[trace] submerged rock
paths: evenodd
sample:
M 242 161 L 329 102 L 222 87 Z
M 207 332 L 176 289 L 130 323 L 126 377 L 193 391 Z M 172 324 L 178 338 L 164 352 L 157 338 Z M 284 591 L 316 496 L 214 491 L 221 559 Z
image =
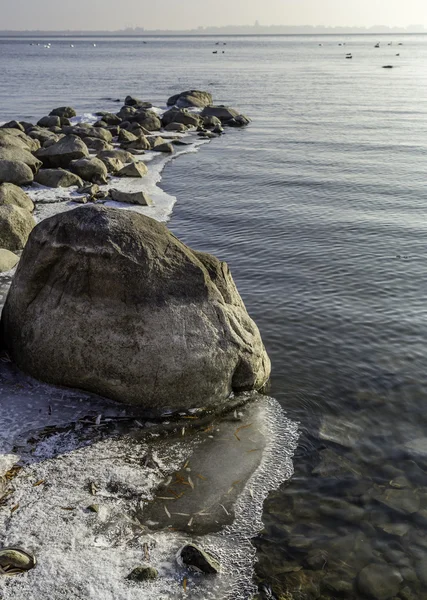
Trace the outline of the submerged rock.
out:
M 375 600 L 389 600 L 397 595 L 399 590 L 400 585 L 403 579 L 399 571 L 391 566 L 382 564 L 370 564 L 363 569 L 359 574 L 357 580 L 357 584 L 360 591 L 367 596 Z
M 193 570 L 207 574 L 218 574 L 220 570 L 220 564 L 216 559 L 196 545 L 191 543 L 181 548 L 177 556 L 178 563 Z
M 136 213 L 91 205 L 59 214 L 37 225 L 26 246 L 2 314 L 1 333 L 3 346 L 21 369 L 35 377 L 51 383 L 80 388 L 124 402 L 159 411 L 167 407 L 176 409 L 225 404 L 231 392 L 261 388 L 269 378 L 270 364 L 257 327 L 248 315 L 236 288 L 227 265 L 211 255 L 191 250 L 170 233 L 165 225 Z
M 201 113 L 201 118 L 208 117 L 216 117 L 223 123 L 228 124 L 226 125 L 243 126 L 249 124 L 250 120 L 246 117 L 244 115 L 240 115 L 238 111 L 232 108 L 221 105 L 217 106 L 209 106 L 205 107 Z

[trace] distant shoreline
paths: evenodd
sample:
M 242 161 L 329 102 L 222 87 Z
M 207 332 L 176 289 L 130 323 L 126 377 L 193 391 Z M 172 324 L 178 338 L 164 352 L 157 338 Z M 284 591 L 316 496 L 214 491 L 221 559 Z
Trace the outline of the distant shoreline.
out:
M 173 33 L 158 32 L 150 31 L 134 34 L 130 34 L 110 32 L 93 32 L 89 31 L 85 32 L 72 31 L 68 32 L 48 31 L 23 32 L 17 31 L 0 31 L 0 38 L 26 38 L 30 39 L 57 38 L 118 38 L 122 39 L 155 38 L 214 38 L 223 37 L 225 38 L 236 37 L 323 37 L 364 36 L 418 36 L 423 35 L 427 36 L 427 31 L 411 32 L 401 32 L 392 30 L 389 32 L 377 32 L 373 31 L 363 32 L 357 32 L 345 31 L 333 33 L 319 33 L 315 32 L 307 33 L 206 33 L 191 32 Z

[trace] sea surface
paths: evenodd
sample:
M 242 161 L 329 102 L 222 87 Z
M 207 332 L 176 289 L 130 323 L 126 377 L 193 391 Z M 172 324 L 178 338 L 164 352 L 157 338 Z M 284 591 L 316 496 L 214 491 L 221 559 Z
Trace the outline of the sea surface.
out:
M 194 249 L 208 251 L 227 261 L 251 316 L 257 322 L 272 361 L 271 394 L 300 426 L 300 443 L 294 459 L 295 476 L 267 500 L 264 509 L 264 531 L 257 537 L 258 559 L 257 575 L 262 598 L 289 597 L 299 600 L 372 597 L 426 600 L 427 592 L 427 36 L 315 36 L 158 38 L 0 39 L 0 120 L 36 120 L 57 106 L 72 105 L 80 115 L 121 106 L 113 101 L 132 94 L 163 107 L 168 96 L 191 87 L 211 91 L 216 103 L 231 104 L 253 120 L 248 128 L 230 131 L 193 153 L 167 163 L 159 186 L 176 200 L 168 226 Z

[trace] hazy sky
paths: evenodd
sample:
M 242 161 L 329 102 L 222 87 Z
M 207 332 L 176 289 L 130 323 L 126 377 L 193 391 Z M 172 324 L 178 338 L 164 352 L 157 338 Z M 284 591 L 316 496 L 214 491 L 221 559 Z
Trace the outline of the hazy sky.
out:
M 70 0 L 66 3 L 59 0 L 0 0 L 0 29 L 120 29 L 126 27 L 134 27 L 178 29 L 188 29 L 200 26 L 233 24 L 240 25 L 251 25 L 258 19 L 262 25 L 322 25 L 371 26 L 377 24 L 397 26 L 420 24 L 427 26 L 427 0 Z

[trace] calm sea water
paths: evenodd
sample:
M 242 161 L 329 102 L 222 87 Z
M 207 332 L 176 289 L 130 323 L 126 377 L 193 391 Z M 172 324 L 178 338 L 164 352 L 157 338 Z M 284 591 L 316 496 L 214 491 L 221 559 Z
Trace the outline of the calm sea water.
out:
M 258 324 L 273 363 L 272 394 L 301 425 L 301 443 L 295 459 L 296 476 L 265 504 L 265 530 L 257 541 L 263 596 L 304 589 L 297 598 L 364 598 L 363 568 L 371 564 L 378 567 L 371 577 L 380 588 L 385 579 L 396 583 L 387 598 L 427 598 L 427 549 L 424 537 L 427 520 L 427 243 L 427 36 L 293 37 L 191 38 L 106 39 L 50 40 L 52 47 L 30 46 L 30 40 L 0 39 L 0 120 L 40 118 L 55 106 L 70 104 L 80 113 L 119 106 L 110 101 L 130 93 L 162 105 L 172 93 L 194 87 L 211 91 L 216 102 L 234 105 L 254 120 L 248 129 L 231 131 L 194 154 L 172 161 L 164 172 L 162 187 L 178 198 L 169 226 L 189 246 L 214 253 L 228 262 L 249 311 Z M 323 552 L 320 563 L 309 557 Z

